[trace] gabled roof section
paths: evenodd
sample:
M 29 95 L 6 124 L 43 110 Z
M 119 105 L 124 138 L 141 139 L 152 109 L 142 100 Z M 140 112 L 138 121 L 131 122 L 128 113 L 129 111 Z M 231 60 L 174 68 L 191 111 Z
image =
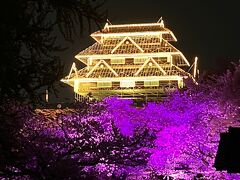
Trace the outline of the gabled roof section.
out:
M 116 50 L 121 48 L 118 47 L 124 44 L 126 51 L 123 51 L 127 54 L 138 53 L 148 53 L 169 52 L 176 52 L 176 53 L 180 52 L 180 51 L 170 44 L 168 41 L 164 40 L 160 41 L 160 38 L 149 36 L 145 36 L 147 37 L 125 37 L 124 39 L 116 38 L 110 38 L 106 40 L 103 44 L 97 42 L 95 43 L 91 46 L 80 52 L 76 57 L 78 59 L 82 57 L 87 57 L 93 55 L 103 55 L 112 54 L 113 51 L 115 55 L 116 54 L 117 54 Z M 129 44 L 123 43 L 128 39 L 130 43 Z M 118 54 L 124 54 L 121 50 Z
M 171 52 L 179 52 L 179 54 L 186 64 L 187 66 L 191 66 L 190 65 L 188 61 L 184 55 L 183 55 L 181 51 L 180 51 L 168 42 L 169 41 L 163 40 L 164 44 L 165 42 L 165 47 L 171 49 L 170 53 Z
M 86 75 L 86 77 L 90 77 L 91 74 L 96 70 L 100 68 L 100 69 L 104 69 L 102 68 L 107 69 L 109 70 L 107 71 L 109 71 L 115 75 L 117 78 L 118 74 L 103 60 L 100 60 L 93 68 L 93 69 L 89 71 Z
M 137 44 L 137 43 L 132 40 L 132 38 L 128 37 L 126 37 L 118 44 L 117 45 L 111 52 L 111 54 L 115 53 L 115 50 L 117 54 L 120 53 L 124 53 L 124 50 L 127 51 L 127 48 L 136 49 L 136 47 L 138 51 L 142 53 L 145 51 Z M 120 51 L 117 51 L 118 50 Z
M 75 78 L 78 78 L 77 70 L 78 71 L 76 67 L 76 65 L 77 64 L 73 63 L 68 76 L 67 79 L 70 79 L 71 77 L 72 72 L 73 74 L 73 70 L 75 74 Z
M 150 65 L 150 68 L 154 67 L 159 68 L 157 69 L 161 71 L 160 72 L 164 75 L 166 75 L 166 73 L 163 69 L 153 58 L 150 58 L 146 61 L 145 62 L 138 70 L 138 71 L 133 75 L 138 76 L 141 71 L 146 67 L 149 68 Z
M 167 53 L 172 55 L 174 60 L 174 64 L 184 66 L 189 66 L 189 63 L 185 57 L 178 49 L 171 45 L 168 41 L 164 40 L 160 41 L 160 39 L 156 37 L 150 37 L 152 36 L 148 37 L 125 37 L 124 39 L 120 38 L 113 38 L 106 40 L 104 44 L 101 44 L 97 42 L 91 46 L 86 49 L 82 51 L 77 55 L 75 57 L 80 60 L 86 64 L 87 60 L 86 59 L 90 57 L 109 58 L 114 54 L 115 55 L 124 55 L 129 54 L 133 55 L 133 54 L 137 55 L 146 54 L 151 57 L 151 54 L 158 53 Z M 128 44 L 124 43 L 127 39 L 129 42 Z

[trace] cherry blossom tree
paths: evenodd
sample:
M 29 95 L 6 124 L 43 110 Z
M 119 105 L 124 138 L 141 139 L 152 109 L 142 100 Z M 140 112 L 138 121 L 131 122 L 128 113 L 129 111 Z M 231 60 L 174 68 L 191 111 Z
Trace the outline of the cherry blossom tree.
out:
M 112 98 L 105 100 L 108 105 L 108 111 L 114 115 L 116 123 L 124 134 L 131 135 L 136 126 L 147 127 L 158 134 L 155 143 L 156 147 L 153 152 L 148 163 L 148 167 L 160 174 L 167 175 L 192 178 L 197 175 L 210 178 L 217 177 L 226 178 L 231 175 L 217 172 L 213 166 L 217 150 L 221 131 L 224 132 L 231 126 L 239 126 L 239 114 L 240 90 L 239 86 L 240 72 L 240 65 L 235 64 L 233 72 L 229 70 L 221 76 L 211 76 L 207 81 L 201 82 L 197 85 L 191 82 L 186 82 L 188 89 L 183 91 L 174 92 L 168 99 L 161 103 L 149 102 L 144 108 L 134 108 L 130 100 L 120 101 Z
M 239 103 L 239 88 L 240 66 L 235 64 L 235 70 L 218 77 L 210 77 L 206 82 L 201 82 L 197 85 L 186 82 L 188 89 L 172 93 L 169 98 L 160 103 L 150 102 L 140 108 L 133 106 L 132 100 L 121 100 L 117 98 L 107 98 L 103 101 L 81 104 L 75 110 L 39 110 L 34 112 L 18 103 L 6 102 L 0 109 L 2 113 L 0 119 L 0 176 L 9 178 L 16 177 L 36 179 L 56 178 L 60 179 L 69 178 L 95 178 L 102 179 L 117 178 L 124 179 L 128 177 L 138 178 L 145 176 L 151 179 L 204 179 L 240 179 L 239 174 L 228 174 L 224 172 L 219 172 L 213 167 L 221 132 L 226 132 L 230 126 L 239 127 L 240 112 Z
M 0 146 L 0 177 L 13 178 L 47 179 L 90 178 L 98 178 L 102 177 L 104 179 L 114 177 L 119 178 L 123 178 L 129 173 L 129 169 L 135 169 L 146 166 L 149 157 L 151 153 L 150 150 L 153 146 L 153 142 L 155 138 L 154 133 L 145 128 L 136 128 L 132 137 L 122 135 L 112 119 L 111 115 L 107 113 L 103 104 L 99 103 L 87 106 L 88 113 L 86 115 L 86 109 L 80 109 L 70 113 L 64 111 L 55 118 L 48 117 L 45 111 L 40 111 L 35 113 L 23 107 L 21 108 L 17 105 L 10 103 L 7 108 L 11 108 L 9 114 L 12 118 L 6 117 L 1 117 Z

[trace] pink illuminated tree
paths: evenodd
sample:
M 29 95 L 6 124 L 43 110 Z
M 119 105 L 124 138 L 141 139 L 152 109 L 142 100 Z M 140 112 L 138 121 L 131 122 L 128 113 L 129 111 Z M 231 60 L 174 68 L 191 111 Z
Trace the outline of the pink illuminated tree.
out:
M 0 149 L 1 153 L 0 160 L 0 176 L 8 178 L 20 178 L 27 177 L 35 179 L 48 179 L 55 178 L 59 179 L 70 178 L 102 177 L 103 179 L 113 177 L 125 177 L 128 173 L 128 169 L 132 169 L 145 166 L 150 155 L 150 150 L 153 146 L 153 142 L 155 138 L 154 134 L 145 128 L 135 129 L 132 137 L 122 135 L 109 114 L 104 109 L 102 103 L 92 104 L 87 107 L 89 113 L 87 115 L 84 108 L 75 113 L 58 115 L 56 119 L 49 119 L 43 112 L 35 114 L 24 108 L 19 109 L 12 104 L 8 107 L 12 107 L 9 113 L 13 118 L 12 120 L 5 117 L 1 117 L 1 123 L 7 123 L 2 125 L 0 134 L 1 138 L 1 144 Z M 14 131 L 10 132 L 6 130 L 16 123 L 16 126 L 12 127 Z
M 151 179 L 175 178 L 182 179 L 240 179 L 239 174 L 228 174 L 224 172 L 217 172 L 213 166 L 221 132 L 225 132 L 231 126 L 239 126 L 239 112 L 240 92 L 239 88 L 240 66 L 235 64 L 235 71 L 229 71 L 225 74 L 217 78 L 210 77 L 207 82 L 196 84 L 189 84 L 185 91 L 173 93 L 168 99 L 161 103 L 150 102 L 141 108 L 134 108 L 132 100 L 120 100 L 116 98 L 107 98 L 103 101 L 87 104 L 83 104 L 73 111 L 62 110 L 58 115 L 51 115 L 51 111 L 46 110 L 34 112 L 19 104 L 11 102 L 7 102 L 0 108 L 1 112 L 0 121 L 0 176 L 10 178 L 14 177 L 47 178 L 57 178 L 61 179 L 68 178 L 118 178 L 125 179 L 127 175 L 137 177 L 146 175 Z

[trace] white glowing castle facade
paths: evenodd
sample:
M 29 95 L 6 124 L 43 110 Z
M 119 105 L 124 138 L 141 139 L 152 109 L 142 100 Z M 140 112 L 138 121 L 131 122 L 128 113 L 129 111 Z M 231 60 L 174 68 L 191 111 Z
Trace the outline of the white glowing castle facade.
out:
M 124 98 L 132 98 L 147 97 L 149 98 L 160 97 L 171 89 L 180 88 L 184 87 L 183 79 L 187 77 L 194 77 L 185 71 L 190 65 L 183 53 L 173 46 L 170 42 L 178 41 L 172 31 L 165 27 L 162 19 L 156 23 L 132 24 L 128 24 L 114 25 L 107 23 L 102 30 L 92 33 L 91 36 L 96 42 L 92 45 L 79 53 L 74 57 L 86 65 L 85 67 L 79 70 L 76 67 L 74 62 L 70 72 L 62 81 L 73 87 L 76 100 L 80 100 L 83 98 L 88 97 L 100 99 L 107 96 L 116 96 Z M 196 72 L 196 63 L 194 69 Z

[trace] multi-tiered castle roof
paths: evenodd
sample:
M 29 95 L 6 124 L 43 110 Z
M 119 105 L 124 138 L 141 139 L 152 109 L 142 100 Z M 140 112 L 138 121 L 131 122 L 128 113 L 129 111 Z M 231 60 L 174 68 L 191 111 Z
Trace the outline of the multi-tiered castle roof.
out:
M 102 30 L 92 33 L 91 36 L 96 42 L 92 45 L 79 53 L 75 57 L 86 65 L 83 69 L 77 70 L 74 63 L 68 76 L 63 79 L 64 82 L 74 87 L 74 90 L 77 95 L 84 96 L 91 94 L 94 97 L 103 97 L 111 95 L 121 95 L 132 96 L 150 94 L 161 94 L 165 92 L 167 86 L 175 86 L 175 88 L 179 88 L 183 87 L 183 76 L 192 76 L 183 69 L 189 65 L 189 63 L 181 51 L 174 47 L 170 42 L 178 41 L 172 31 L 165 27 L 162 20 L 156 23 L 132 24 L 113 25 L 107 23 Z

